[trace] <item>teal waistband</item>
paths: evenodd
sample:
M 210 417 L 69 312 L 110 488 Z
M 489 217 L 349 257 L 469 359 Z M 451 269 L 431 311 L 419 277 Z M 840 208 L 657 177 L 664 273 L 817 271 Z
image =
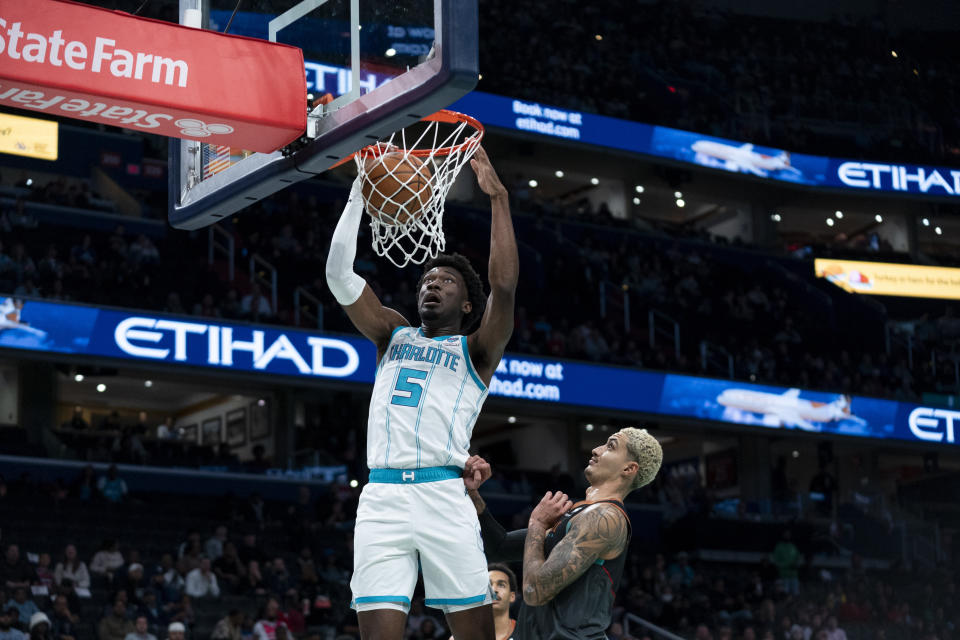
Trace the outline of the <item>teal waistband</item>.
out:
M 462 478 L 462 469 L 455 466 L 446 466 L 444 467 L 431 467 L 416 469 L 400 469 L 378 468 L 370 470 L 369 482 L 375 483 L 403 484 L 432 482 Z

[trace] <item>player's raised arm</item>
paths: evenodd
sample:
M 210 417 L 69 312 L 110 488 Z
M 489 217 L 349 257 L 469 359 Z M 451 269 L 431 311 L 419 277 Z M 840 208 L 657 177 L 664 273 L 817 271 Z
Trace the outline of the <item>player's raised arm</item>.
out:
M 353 184 L 349 198 L 334 232 L 326 264 L 326 275 L 328 286 L 357 329 L 378 347 L 378 361 L 388 344 L 393 331 L 396 327 L 410 325 L 399 312 L 384 306 L 365 280 L 353 271 L 359 227 L 363 213 L 364 205 L 359 178 Z
M 519 259 L 509 206 L 507 191 L 499 179 L 484 149 L 480 147 L 471 162 L 481 190 L 491 198 L 491 232 L 488 274 L 490 289 L 487 305 L 478 329 L 469 338 L 469 345 L 472 361 L 484 383 L 488 385 L 514 329 L 514 302 L 519 270 Z

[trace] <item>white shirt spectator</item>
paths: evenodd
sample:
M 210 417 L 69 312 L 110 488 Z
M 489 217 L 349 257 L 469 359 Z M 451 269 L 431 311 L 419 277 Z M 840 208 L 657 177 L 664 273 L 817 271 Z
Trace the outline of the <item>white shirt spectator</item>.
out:
M 272 621 L 262 619 L 256 623 L 253 630 L 254 640 L 276 640 L 276 630 L 278 626 L 285 625 L 284 623 L 276 620 Z
M 60 586 L 64 578 L 72 580 L 75 587 L 86 588 L 90 588 L 90 576 L 85 562 L 79 561 L 75 567 L 70 564 L 58 563 L 55 568 L 54 577 L 55 583 Z
M 215 574 L 208 568 L 206 572 L 201 568 L 194 569 L 187 574 L 185 592 L 190 596 L 194 598 L 213 597 L 219 597 L 220 591 Z M 205 563 L 210 562 L 205 559 Z
M 93 573 L 102 574 L 119 569 L 125 563 L 121 552 L 115 551 L 100 550 L 92 558 L 89 569 Z
M 270 301 L 258 291 L 254 294 L 247 294 L 241 301 L 241 311 L 245 314 L 271 315 L 272 311 Z

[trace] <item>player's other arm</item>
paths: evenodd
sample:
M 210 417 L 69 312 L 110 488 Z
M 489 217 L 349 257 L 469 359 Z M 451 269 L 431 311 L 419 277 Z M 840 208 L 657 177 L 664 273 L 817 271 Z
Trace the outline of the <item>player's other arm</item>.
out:
M 519 269 L 519 259 L 509 206 L 508 194 L 498 177 L 484 149 L 480 147 L 471 162 L 481 190 L 491 198 L 491 235 L 488 273 L 490 292 L 485 310 L 478 329 L 469 338 L 469 347 L 472 361 L 484 383 L 489 384 L 514 329 L 514 305 Z
M 585 572 L 597 559 L 608 559 L 620 554 L 626 542 L 628 534 L 627 522 L 621 511 L 615 507 L 601 504 L 585 511 L 572 519 L 570 530 L 552 551 L 548 558 L 544 558 L 543 543 L 549 529 L 538 515 L 538 511 L 551 497 L 549 493 L 531 515 L 526 538 L 523 566 L 523 601 L 532 606 L 541 606 L 549 602 Z
M 378 351 L 378 360 L 382 356 L 396 327 L 410 325 L 401 314 L 384 306 L 370 287 L 353 269 L 356 252 L 357 238 L 364 207 L 359 177 L 353 183 L 350 196 L 334 232 L 326 264 L 326 275 L 328 286 L 355 326 L 362 334 L 376 344 Z

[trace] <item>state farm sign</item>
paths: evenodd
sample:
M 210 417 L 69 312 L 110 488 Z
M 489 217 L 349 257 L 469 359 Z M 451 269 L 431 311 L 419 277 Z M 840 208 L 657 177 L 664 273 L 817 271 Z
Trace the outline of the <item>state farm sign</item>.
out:
M 151 132 L 167 136 L 193 139 L 268 153 L 294 141 L 306 128 L 306 83 L 301 49 L 254 39 L 199 30 L 63 0 L 0 0 L 0 104 Z

